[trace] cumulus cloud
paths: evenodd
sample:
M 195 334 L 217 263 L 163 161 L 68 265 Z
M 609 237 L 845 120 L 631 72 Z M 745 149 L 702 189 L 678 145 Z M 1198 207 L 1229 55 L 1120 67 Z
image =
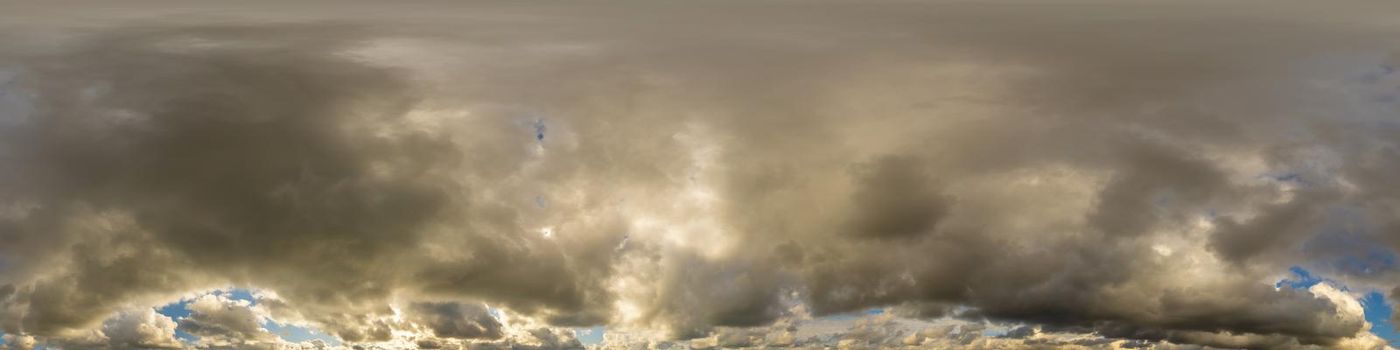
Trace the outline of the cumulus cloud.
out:
M 267 342 L 275 339 L 272 334 L 262 327 L 267 318 L 261 310 L 253 307 L 251 301 L 231 299 L 219 294 L 206 294 L 191 301 L 186 307 L 190 312 L 189 316 L 181 319 L 178 323 L 178 329 L 199 337 L 199 344 L 206 346 L 226 346 L 237 344 Z
M 7 347 L 116 348 L 582 348 L 570 327 L 607 326 L 610 346 L 717 348 L 828 346 L 842 348 L 1374 348 L 1387 346 L 1373 335 L 1355 294 L 1400 286 L 1394 264 L 1399 193 L 1390 180 L 1400 169 L 1394 116 L 1400 99 L 1395 9 L 1374 4 L 1146 2 L 1130 3 L 1064 2 L 1052 4 L 976 3 L 422 4 L 391 8 L 367 2 L 324 4 L 3 4 L 0 43 L 0 327 Z M 325 331 L 343 344 L 286 341 L 264 328 L 271 320 Z M 1278 287 L 1274 284 L 1295 265 L 1336 277 L 1347 286 Z M 869 309 L 886 311 L 818 336 L 802 328 Z M 276 295 L 251 301 L 200 292 L 231 285 Z M 174 320 L 150 309 L 173 300 L 188 300 L 189 315 Z M 177 329 L 199 340 L 175 341 Z
M 34 337 L 25 335 L 18 335 L 4 334 L 0 339 L 4 339 L 4 344 L 0 346 L 0 348 L 11 350 L 31 350 L 36 346 L 36 341 Z
M 147 308 L 137 310 L 122 312 L 104 322 L 103 331 L 108 338 L 112 349 L 177 349 L 182 347 L 175 337 L 176 324 L 168 317 L 157 313 L 152 309 Z
M 410 319 L 429 328 L 434 336 L 448 338 L 473 339 L 496 339 L 502 337 L 501 324 L 484 306 L 477 304 L 449 303 L 436 303 L 425 302 L 412 304 L 409 309 Z

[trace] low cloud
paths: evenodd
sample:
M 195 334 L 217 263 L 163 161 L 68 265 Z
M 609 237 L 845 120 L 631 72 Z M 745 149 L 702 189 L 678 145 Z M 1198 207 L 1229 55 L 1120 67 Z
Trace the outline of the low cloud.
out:
M 0 51 L 0 326 L 7 347 L 108 348 L 580 348 L 570 327 L 606 326 L 617 346 L 716 348 L 828 346 L 850 348 L 1373 348 L 1386 346 L 1372 335 L 1354 294 L 1400 286 L 1395 268 L 1348 265 L 1360 245 L 1394 253 L 1399 193 L 1390 182 L 1400 168 L 1392 119 L 1397 109 L 1394 10 L 1371 5 L 1150 3 L 973 4 L 428 4 L 387 9 L 367 2 L 166 6 L 152 2 L 119 7 L 99 4 L 0 5 L 6 24 Z M 269 319 L 321 330 L 343 344 L 286 341 L 264 329 Z M 1347 282 L 1294 289 L 1273 284 L 1298 265 Z M 885 311 L 818 338 L 801 327 L 873 309 Z M 257 303 L 214 294 L 191 295 L 231 285 L 267 292 Z M 150 307 L 186 299 L 190 315 L 173 320 Z M 1003 327 L 1007 336 L 983 334 L 977 327 Z M 198 339 L 176 340 L 177 329 Z

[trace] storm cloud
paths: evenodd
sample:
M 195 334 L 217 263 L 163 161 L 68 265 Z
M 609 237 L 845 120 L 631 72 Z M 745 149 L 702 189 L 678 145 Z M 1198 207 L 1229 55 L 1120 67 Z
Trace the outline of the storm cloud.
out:
M 6 348 L 466 349 L 839 347 L 844 348 L 1385 348 L 1361 294 L 1395 290 L 1400 164 L 1400 7 L 1382 3 L 1228 2 L 875 2 L 644 3 L 424 2 L 396 5 L 372 3 L 6 3 L 0 6 L 0 326 Z M 321 331 L 331 340 L 290 340 L 268 327 L 290 325 Z M 1301 268 L 1330 277 L 1301 285 L 1281 283 Z M 607 332 L 601 343 L 583 344 L 578 328 Z M 187 311 L 177 316 L 156 309 L 176 303 Z M 231 298 L 229 288 L 255 291 L 249 298 Z

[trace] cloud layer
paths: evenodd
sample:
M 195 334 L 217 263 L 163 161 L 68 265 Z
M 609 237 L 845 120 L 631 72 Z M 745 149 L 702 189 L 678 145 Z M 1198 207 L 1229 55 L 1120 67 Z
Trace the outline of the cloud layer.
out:
M 1380 348 L 1354 292 L 1395 289 L 1394 250 L 1400 195 L 1389 180 L 1400 171 L 1396 114 L 1400 105 L 1399 26 L 1393 6 L 1359 3 L 1331 7 L 1299 3 L 961 3 L 453 4 L 427 3 L 392 7 L 365 3 L 284 5 L 6 5 L 0 51 L 0 330 L 11 348 L 319 348 L 337 344 L 286 341 L 264 328 L 269 321 L 320 329 L 349 346 L 440 348 L 581 348 L 570 327 L 606 326 L 616 347 L 1071 348 Z M 1339 277 L 1308 289 L 1276 286 L 1293 265 Z M 827 336 L 804 334 L 830 317 L 872 309 L 886 310 Z M 203 292 L 230 286 L 267 292 L 253 302 Z M 174 319 L 151 308 L 182 299 L 191 314 Z M 1016 328 L 994 337 L 973 329 L 990 324 Z

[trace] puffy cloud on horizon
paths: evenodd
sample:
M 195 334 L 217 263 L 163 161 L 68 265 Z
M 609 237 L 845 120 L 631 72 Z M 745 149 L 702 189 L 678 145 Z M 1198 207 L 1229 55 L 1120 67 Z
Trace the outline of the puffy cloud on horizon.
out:
M 571 327 L 607 326 L 603 348 L 1132 348 L 1375 349 L 1389 346 L 1374 335 L 1354 292 L 1396 289 L 1400 194 L 1390 180 L 1400 172 L 1397 8 L 1374 4 L 1188 3 L 740 3 L 668 4 L 423 3 L 392 7 L 368 2 L 240 5 L 140 3 L 120 6 L 80 2 L 0 5 L 0 326 L 7 348 L 408 349 L 548 349 L 584 347 Z M 265 328 L 268 321 L 322 330 L 344 344 L 286 341 Z M 1337 278 L 1301 289 L 1275 286 L 1294 265 Z M 874 308 L 886 312 L 816 332 L 828 318 Z M 151 309 L 176 299 L 185 301 L 190 315 L 172 319 Z M 204 292 L 229 286 L 258 290 L 256 302 Z
M 429 328 L 434 336 L 447 338 L 470 339 L 497 339 L 503 336 L 500 322 L 483 305 L 455 303 L 435 303 L 421 302 L 410 305 L 409 311 L 410 319 Z
M 170 318 L 160 314 L 149 308 L 125 311 L 104 322 L 103 329 L 104 335 L 109 338 L 110 347 L 114 349 L 177 349 L 183 347 L 175 338 L 176 324 Z
M 200 345 L 217 347 L 271 341 L 275 336 L 262 327 L 267 317 L 263 311 L 253 307 L 251 301 L 231 299 L 215 294 L 206 294 L 195 299 L 186 306 L 190 310 L 190 315 L 179 320 L 178 329 L 198 337 Z

